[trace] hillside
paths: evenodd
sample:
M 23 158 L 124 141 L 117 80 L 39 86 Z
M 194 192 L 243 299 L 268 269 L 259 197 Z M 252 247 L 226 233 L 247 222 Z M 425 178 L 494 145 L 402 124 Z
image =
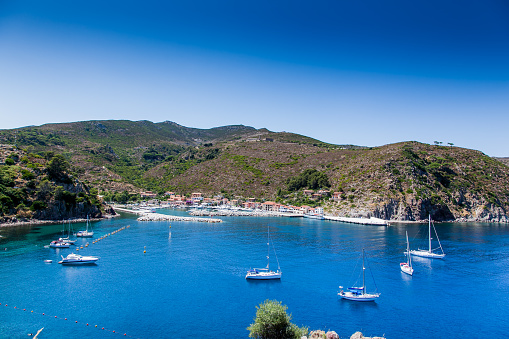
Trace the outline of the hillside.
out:
M 104 208 L 98 200 L 96 194 L 90 194 L 89 189 L 73 176 L 70 172 L 69 165 L 61 155 L 56 155 L 51 152 L 46 154 L 46 158 L 17 149 L 11 146 L 0 145 L 0 200 L 0 222 L 7 222 L 26 221 L 34 219 L 41 220 L 59 220 L 73 218 L 97 218 L 102 216 Z
M 344 216 L 378 217 L 389 220 L 425 220 L 430 213 L 435 220 L 457 220 L 508 221 L 509 195 L 509 168 L 502 162 L 476 151 L 454 147 L 407 142 L 371 148 L 348 145 L 331 145 L 297 134 L 271 131 L 244 126 L 226 126 L 206 130 L 184 127 L 171 122 L 155 123 L 144 121 L 89 121 L 0 131 L 0 143 L 13 142 L 36 155 L 50 150 L 62 154 L 72 164 L 76 176 L 86 184 L 100 190 L 137 192 L 148 189 L 161 193 L 168 190 L 187 195 L 197 190 L 209 196 L 220 193 L 228 197 L 252 197 L 290 204 L 322 204 L 328 213 Z M 291 188 L 288 183 L 291 178 L 294 182 L 305 170 L 315 170 L 329 180 L 324 188 L 340 193 L 335 202 L 327 197 L 317 202 L 303 196 L 302 192 L 306 185 Z

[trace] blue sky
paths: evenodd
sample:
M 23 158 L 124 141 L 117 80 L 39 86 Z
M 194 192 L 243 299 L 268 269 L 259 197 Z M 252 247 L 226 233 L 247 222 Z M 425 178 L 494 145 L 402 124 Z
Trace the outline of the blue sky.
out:
M 235 124 L 298 133 L 331 143 L 375 146 L 410 140 L 432 143 L 436 140 L 478 150 L 492 156 L 509 156 L 509 44 L 509 3 L 505 1 L 374 1 L 186 1 L 30 1 L 0 0 L 0 129 L 48 123 L 100 119 L 119 119 L 161 121 L 170 120 L 189 127 L 206 128 Z

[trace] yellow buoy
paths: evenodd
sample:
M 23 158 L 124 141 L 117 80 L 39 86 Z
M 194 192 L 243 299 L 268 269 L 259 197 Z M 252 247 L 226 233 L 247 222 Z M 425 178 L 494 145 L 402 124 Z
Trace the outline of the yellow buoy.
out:
M 144 246 L 144 252 L 142 253 L 146 253 L 146 246 Z

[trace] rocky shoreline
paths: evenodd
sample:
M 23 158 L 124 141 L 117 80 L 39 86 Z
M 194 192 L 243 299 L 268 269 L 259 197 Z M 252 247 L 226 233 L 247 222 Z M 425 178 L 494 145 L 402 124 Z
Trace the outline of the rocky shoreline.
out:
M 62 220 L 48 220 L 30 219 L 30 220 L 7 222 L 0 223 L 0 227 L 12 227 L 30 225 L 41 225 L 58 224 L 62 223 Z M 89 218 L 89 221 L 98 221 L 106 219 L 110 219 L 119 216 L 118 214 L 114 215 L 106 215 L 101 218 Z M 76 223 L 82 223 L 88 220 L 85 218 L 79 218 L 77 219 L 65 220 L 65 222 Z

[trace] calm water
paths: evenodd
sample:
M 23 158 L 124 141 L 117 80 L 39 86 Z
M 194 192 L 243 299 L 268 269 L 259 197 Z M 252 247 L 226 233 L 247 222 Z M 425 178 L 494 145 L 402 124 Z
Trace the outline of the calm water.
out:
M 0 242 L 0 337 L 22 338 L 44 327 L 41 337 L 85 337 L 112 338 L 128 336 L 138 338 L 169 337 L 241 338 L 249 336 L 246 328 L 253 320 L 257 306 L 266 299 L 275 299 L 287 305 L 295 324 L 315 329 L 334 330 L 345 339 L 359 329 L 366 335 L 384 335 L 388 338 L 506 337 L 509 326 L 509 227 L 502 224 L 437 224 L 437 231 L 447 255 L 445 260 L 414 259 L 414 277 L 401 274 L 398 264 L 404 260 L 405 230 L 408 230 L 412 249 L 416 248 L 427 226 L 402 225 L 385 228 L 297 218 L 223 218 L 224 222 L 216 224 L 179 222 L 137 222 L 133 216 L 125 215 L 121 218 L 93 223 L 96 238 L 127 225 L 131 227 L 94 244 L 79 253 L 102 257 L 95 267 L 64 267 L 55 263 L 72 250 L 43 248 L 61 233 L 61 226 L 2 228 Z M 338 285 L 352 285 L 358 276 L 362 248 L 366 249 L 369 266 L 381 296 L 376 303 L 359 303 L 337 299 Z M 249 282 L 244 279 L 247 268 L 265 266 L 267 225 L 269 224 L 283 274 L 282 281 Z M 368 291 L 376 288 L 368 270 Z M 53 259 L 52 265 L 44 263 L 45 259 Z M 74 229 L 83 229 L 84 225 L 74 225 Z

